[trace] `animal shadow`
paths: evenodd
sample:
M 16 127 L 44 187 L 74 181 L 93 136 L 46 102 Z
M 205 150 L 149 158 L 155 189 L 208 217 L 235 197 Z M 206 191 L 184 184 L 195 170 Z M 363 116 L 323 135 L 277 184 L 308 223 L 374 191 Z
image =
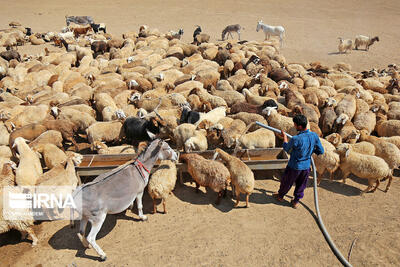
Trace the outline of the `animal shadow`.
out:
M 281 202 L 278 201 L 272 197 L 273 191 L 267 190 L 260 188 L 254 188 L 254 190 L 249 200 L 251 203 L 264 204 L 273 204 L 283 206 L 290 207 L 290 202 L 287 201 Z M 257 190 L 260 193 L 256 193 Z M 290 196 L 287 197 L 291 198 Z
M 201 190 L 197 193 L 195 187 L 190 186 L 186 184 L 182 184 L 179 186 L 175 187 L 174 194 L 176 197 L 182 201 L 196 205 L 208 205 L 212 204 L 215 208 L 225 213 L 231 211 L 233 208 L 234 203 L 232 199 L 231 200 L 232 192 L 229 190 L 227 190 L 226 196 L 221 198 L 219 205 L 215 204 L 217 197 L 217 193 L 210 188 L 206 188 L 206 193 Z
M 343 53 L 336 51 L 338 52 L 329 52 L 328 55 L 337 55 L 346 54 L 348 53 Z
M 342 181 L 343 173 L 339 170 L 334 173 L 332 182 L 328 178 L 322 179 L 319 186 L 320 187 L 331 192 L 344 195 L 347 196 L 358 196 L 361 194 L 362 190 L 361 188 L 355 187 L 348 184 L 344 184 Z M 347 178 L 354 181 L 359 184 L 363 185 L 368 186 L 368 182 L 366 179 L 362 179 L 355 176 L 351 175 Z M 307 187 L 313 187 L 314 180 L 310 179 Z M 327 176 L 322 176 L 325 177 Z
M 100 257 L 88 255 L 85 253 L 86 249 L 82 244 L 77 236 L 79 229 L 79 222 L 76 222 L 74 229 L 69 225 L 65 226 L 54 234 L 48 241 L 49 245 L 54 249 L 59 250 L 77 250 L 76 257 L 86 258 L 94 260 L 100 260 Z M 107 215 L 106 219 L 103 224 L 101 229 L 97 235 L 96 240 L 101 239 L 112 231 L 115 226 L 118 219 L 122 219 L 136 221 L 140 220 L 132 217 L 136 215 L 134 215 L 129 211 L 127 211 L 128 215 L 125 215 L 126 211 L 118 214 L 110 215 L 112 214 Z M 85 237 L 89 233 L 91 228 L 91 224 L 89 222 L 86 229 Z

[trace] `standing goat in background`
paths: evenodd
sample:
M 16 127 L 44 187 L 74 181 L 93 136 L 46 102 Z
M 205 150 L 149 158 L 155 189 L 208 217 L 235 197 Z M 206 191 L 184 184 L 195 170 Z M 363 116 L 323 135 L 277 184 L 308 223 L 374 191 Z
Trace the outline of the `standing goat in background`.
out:
M 222 35 L 221 38 L 223 42 L 225 39 L 226 34 L 230 35 L 233 40 L 233 37 L 232 32 L 236 32 L 238 34 L 238 38 L 240 41 L 240 34 L 241 26 L 239 24 L 235 24 L 233 25 L 229 25 L 225 27 L 226 28 L 222 31 Z
M 364 46 L 365 44 L 365 50 L 368 51 L 370 46 L 376 42 L 380 41 L 378 36 L 373 37 L 373 38 L 362 35 L 357 35 L 355 39 L 355 48 L 357 51 L 359 46 Z
M 353 47 L 353 41 L 349 39 L 342 39 L 340 36 L 339 39 L 339 43 L 338 47 L 339 53 L 347 53 L 348 49 L 349 50 L 351 51 Z
M 193 37 L 194 41 L 192 42 L 196 42 L 196 36 L 200 34 L 202 31 L 201 27 L 197 25 L 196 24 L 197 28 L 195 30 L 193 34 Z
M 279 36 L 281 48 L 283 45 L 283 38 L 285 35 L 285 30 L 283 26 L 272 26 L 264 24 L 260 19 L 257 24 L 256 30 L 258 33 L 260 29 L 263 29 L 265 36 L 265 40 L 269 40 L 269 39 L 271 35 L 275 36 Z

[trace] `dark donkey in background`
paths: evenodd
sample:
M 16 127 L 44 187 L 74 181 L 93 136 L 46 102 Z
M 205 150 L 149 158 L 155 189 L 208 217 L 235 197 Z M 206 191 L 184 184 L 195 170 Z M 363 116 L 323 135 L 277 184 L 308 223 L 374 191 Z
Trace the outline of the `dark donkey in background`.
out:
M 106 255 L 100 247 L 95 243 L 96 237 L 102 226 L 107 214 L 116 214 L 125 210 L 129 207 L 133 208 L 133 204 L 136 198 L 139 217 L 143 220 L 147 220 L 147 216 L 143 215 L 142 207 L 142 198 L 146 185 L 148 184 L 150 172 L 157 160 L 178 160 L 178 155 L 168 144 L 160 139 L 153 140 L 146 150 L 139 155 L 137 159 L 131 161 L 119 167 L 99 176 L 91 182 L 80 186 L 73 193 L 75 204 L 82 207 L 81 213 L 82 217 L 78 236 L 84 246 L 87 248 L 91 245 L 101 257 L 101 260 L 106 260 Z M 87 237 L 84 236 L 86 227 L 88 220 L 91 224 L 91 229 Z

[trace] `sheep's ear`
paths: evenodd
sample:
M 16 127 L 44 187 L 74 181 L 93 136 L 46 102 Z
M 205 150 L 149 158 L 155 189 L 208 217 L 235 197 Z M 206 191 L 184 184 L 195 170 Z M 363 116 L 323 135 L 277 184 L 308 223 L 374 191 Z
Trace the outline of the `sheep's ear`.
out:
M 350 152 L 350 150 L 348 147 L 346 150 L 345 157 L 348 157 Z
M 349 119 L 346 117 L 344 118 L 343 119 L 341 123 L 342 123 L 343 126 L 347 121 Z

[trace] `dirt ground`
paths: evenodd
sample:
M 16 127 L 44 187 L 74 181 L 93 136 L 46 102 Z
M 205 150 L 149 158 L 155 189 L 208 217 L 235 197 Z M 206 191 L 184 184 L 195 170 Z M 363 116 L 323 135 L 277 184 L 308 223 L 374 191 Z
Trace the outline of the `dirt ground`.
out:
M 267 174 L 256 181 L 255 190 L 250 199 L 251 207 L 233 209 L 233 201 L 229 198 L 224 199 L 219 207 L 214 205 L 216 194 L 212 191 L 195 194 L 193 185 L 187 182 L 183 185 L 178 185 L 168 200 L 168 214 L 149 215 L 148 222 L 140 222 L 136 213 L 109 215 L 98 237 L 98 243 L 108 255 L 107 262 L 99 262 L 94 249 L 84 250 L 75 234 L 78 229 L 71 229 L 66 221 L 42 223 L 34 227 L 39 239 L 38 247 L 30 248 L 30 242 L 19 242 L 19 235 L 16 231 L 0 235 L 0 266 L 340 266 L 325 241 L 315 221 L 312 187 L 308 188 L 301 206 L 295 211 L 288 204 L 280 205 L 273 201 L 271 193 L 279 188 L 279 183 Z M 97 0 L 76 1 L 20 0 L 6 3 L 0 10 L 0 27 L 7 27 L 10 20 L 17 20 L 39 32 L 59 30 L 65 25 L 65 15 L 92 15 L 96 22 L 106 22 L 109 33 L 118 34 L 130 30 L 137 30 L 142 23 L 163 31 L 184 27 L 184 41 L 190 41 L 195 25 L 199 24 L 215 40 L 219 39 L 221 31 L 227 24 L 239 23 L 243 26 L 242 39 L 251 40 L 263 40 L 264 33 L 255 31 L 257 21 L 261 19 L 267 24 L 284 26 L 286 30 L 285 47 L 281 50 L 289 62 L 305 62 L 318 61 L 331 65 L 340 62 L 350 63 L 356 71 L 373 68 L 381 68 L 391 63 L 400 63 L 400 30 L 400 1 L 373 0 L 369 1 L 353 0 L 319 1 L 306 0 L 200 1 L 155 0 L 141 1 L 117 0 L 113 1 Z M 338 182 L 323 181 L 319 189 L 320 208 L 325 224 L 337 246 L 346 257 L 352 242 L 356 239 L 350 261 L 355 266 L 400 266 L 400 222 L 399 203 L 400 181 L 396 177 L 389 192 L 385 193 L 379 190 L 373 194 L 359 195 L 361 189 L 367 187 L 365 181 L 349 180 L 346 186 Z M 369 52 L 355 51 L 345 55 L 337 54 L 338 37 L 353 38 L 357 34 L 379 36 L 380 41 L 372 46 Z M 149 214 L 151 207 L 150 197 L 146 194 L 144 201 L 145 214 Z M 31 53 L 42 51 L 43 47 L 29 47 L 21 50 Z M 380 188 L 384 190 L 385 182 Z

